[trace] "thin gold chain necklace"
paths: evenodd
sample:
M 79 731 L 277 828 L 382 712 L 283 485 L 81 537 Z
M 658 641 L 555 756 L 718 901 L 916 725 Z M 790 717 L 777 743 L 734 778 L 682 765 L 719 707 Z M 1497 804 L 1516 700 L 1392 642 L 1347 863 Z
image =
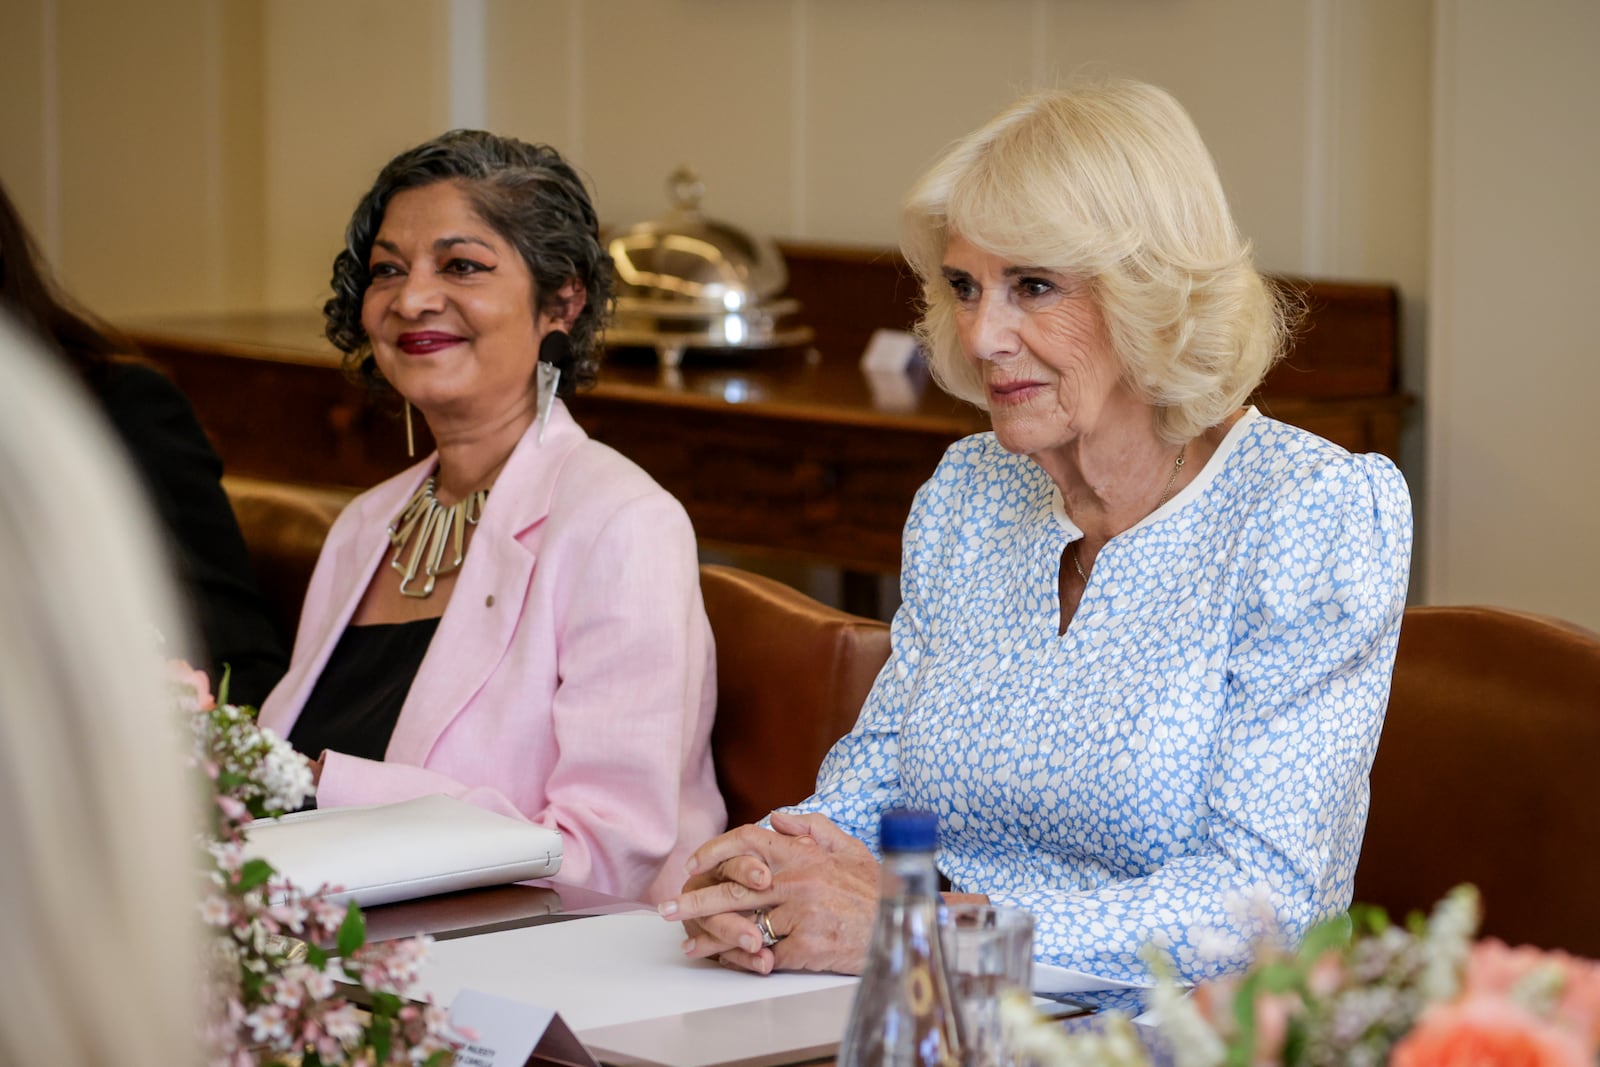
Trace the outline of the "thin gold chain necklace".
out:
M 1157 504 L 1151 511 L 1158 510 L 1170 499 L 1176 480 L 1185 464 L 1186 450 L 1186 443 L 1181 448 L 1163 492 Z M 1074 567 L 1080 579 L 1086 586 L 1088 578 L 1086 572 L 1081 563 L 1077 541 L 1073 541 L 1070 546 Z
M 477 524 L 482 515 L 489 489 L 480 489 L 449 506 L 440 504 L 435 495 L 436 477 L 431 475 L 413 495 L 387 531 L 391 544 L 396 550 L 390 565 L 403 576 L 400 585 L 401 595 L 417 598 L 428 598 L 434 590 L 437 577 L 458 569 L 464 560 L 466 527 Z M 420 571 L 427 577 L 420 591 L 409 588 Z M 446 559 L 446 550 L 453 545 L 452 559 Z M 408 559 L 402 562 L 408 543 L 411 547 Z

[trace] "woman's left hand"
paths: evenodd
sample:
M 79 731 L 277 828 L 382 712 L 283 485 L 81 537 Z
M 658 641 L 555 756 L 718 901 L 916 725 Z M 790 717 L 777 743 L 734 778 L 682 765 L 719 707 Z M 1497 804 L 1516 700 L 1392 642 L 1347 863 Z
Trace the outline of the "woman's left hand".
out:
M 773 814 L 773 833 L 729 833 L 712 840 L 695 853 L 690 887 L 672 903 L 670 917 L 689 923 L 714 916 L 764 911 L 777 943 L 754 952 L 719 943 L 712 949 L 722 963 L 764 974 L 776 969 L 859 974 L 864 965 L 877 907 L 880 881 L 879 865 L 863 843 L 842 831 L 824 816 Z M 707 885 L 704 877 L 714 871 L 752 867 L 754 861 L 771 873 L 770 886 L 759 892 L 726 876 Z

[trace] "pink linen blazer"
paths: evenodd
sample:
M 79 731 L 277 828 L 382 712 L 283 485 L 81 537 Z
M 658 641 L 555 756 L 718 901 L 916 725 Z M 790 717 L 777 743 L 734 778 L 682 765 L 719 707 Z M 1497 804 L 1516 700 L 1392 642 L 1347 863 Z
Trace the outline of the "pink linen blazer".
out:
M 522 438 L 493 487 L 447 608 L 415 677 L 382 762 L 327 752 L 317 795 L 320 807 L 392 802 L 440 792 L 562 831 L 564 855 L 558 880 L 652 903 L 679 891 L 688 852 L 723 829 L 726 817 L 708 749 L 715 699 L 714 650 L 700 592 L 694 532 L 680 504 L 630 461 L 586 435 L 557 400 L 541 445 L 532 429 Z M 262 707 L 260 722 L 287 737 L 378 567 L 389 564 L 387 526 L 436 465 L 431 457 L 355 499 L 331 528 L 309 586 L 289 670 Z

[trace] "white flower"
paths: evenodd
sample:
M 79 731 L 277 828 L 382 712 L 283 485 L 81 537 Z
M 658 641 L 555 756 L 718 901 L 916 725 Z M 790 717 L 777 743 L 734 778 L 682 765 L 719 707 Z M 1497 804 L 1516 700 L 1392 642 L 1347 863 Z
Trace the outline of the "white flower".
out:
M 1153 1016 L 1158 1020 L 1161 1032 L 1172 1050 L 1173 1067 L 1221 1067 L 1227 1057 L 1225 1044 L 1200 1012 L 1193 998 L 1169 980 L 1159 981 L 1151 995 L 1150 1003 Z
M 220 896 L 214 893 L 207 893 L 200 902 L 200 910 L 203 921 L 209 926 L 216 927 L 227 927 L 231 920 L 231 911 L 226 901 Z
M 1461 886 L 1451 891 L 1435 908 L 1430 917 L 1422 945 L 1423 969 L 1419 979 L 1419 987 L 1424 998 L 1430 1001 L 1444 1001 L 1452 998 L 1459 992 L 1472 940 L 1478 928 L 1480 917 L 1480 903 L 1477 891 L 1470 886 Z
M 252 1040 L 258 1043 L 277 1042 L 287 1039 L 288 1033 L 286 1026 L 287 1018 L 282 1008 L 276 1005 L 268 1004 L 246 1016 L 244 1022 L 251 1029 Z
M 1001 997 L 1001 1022 L 1007 1046 L 1016 1062 L 1046 1067 L 1151 1067 L 1151 1062 L 1142 1042 L 1124 1016 L 1112 1012 L 1095 1029 L 1069 1031 L 1058 1024 L 1041 1018 L 1033 1009 L 1027 995 L 1009 992 Z
M 326 1032 L 336 1040 L 348 1047 L 354 1044 L 361 1037 L 362 1023 L 360 1012 L 352 1005 L 345 1003 L 331 1010 L 322 1016 L 322 1025 Z
M 285 810 L 298 809 L 313 792 L 314 786 L 309 761 L 267 728 L 259 728 L 260 736 L 267 746 L 260 763 L 261 783 L 267 807 Z
M 309 968 L 305 968 L 303 983 L 307 996 L 317 1002 L 326 1001 L 334 996 L 336 989 L 335 983 L 326 970 L 316 970 Z

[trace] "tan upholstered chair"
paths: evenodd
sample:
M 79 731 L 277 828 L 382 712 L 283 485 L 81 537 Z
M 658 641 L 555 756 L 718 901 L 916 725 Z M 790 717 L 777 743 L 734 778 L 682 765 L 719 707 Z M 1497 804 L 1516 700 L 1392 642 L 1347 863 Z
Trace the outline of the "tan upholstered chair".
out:
M 325 537 L 335 518 L 355 494 L 349 491 L 259 480 L 228 475 L 222 480 L 244 537 L 262 592 L 274 610 L 285 640 L 293 640 L 310 577 Z
M 702 565 L 701 585 L 716 644 L 718 668 L 718 699 L 711 745 L 718 779 L 729 810 L 730 826 L 758 820 L 774 808 L 811 795 L 820 763 L 833 743 L 853 726 L 867 693 L 890 651 L 888 625 L 831 608 L 777 581 L 731 567 Z
M 1426 908 L 1455 883 L 1474 882 L 1484 894 L 1486 935 L 1600 956 L 1600 671 L 1600 635 L 1545 617 L 1483 607 L 1413 607 L 1405 613 L 1387 717 L 1372 773 L 1372 808 L 1356 880 L 1355 900 L 1382 905 L 1395 915 Z

